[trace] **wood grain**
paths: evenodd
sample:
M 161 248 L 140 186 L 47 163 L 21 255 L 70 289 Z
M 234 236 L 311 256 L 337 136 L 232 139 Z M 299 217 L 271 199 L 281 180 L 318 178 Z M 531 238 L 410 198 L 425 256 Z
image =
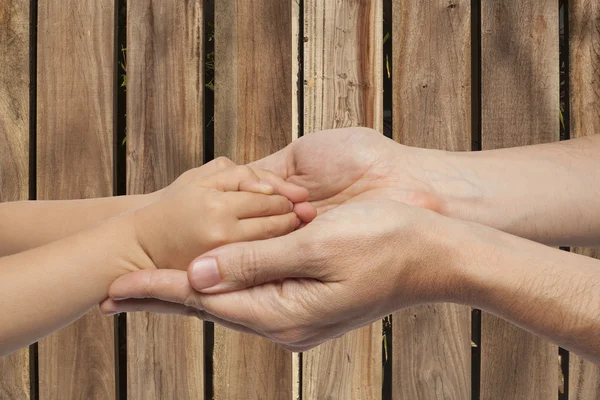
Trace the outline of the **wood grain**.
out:
M 247 163 L 266 156 L 284 147 L 291 142 L 293 134 L 292 89 L 292 6 L 290 1 L 272 0 L 233 0 L 215 3 L 216 88 L 215 97 L 215 156 L 226 156 L 238 163 Z M 214 399 L 292 399 L 292 355 L 271 342 L 215 326 L 214 365 Z
M 582 137 L 600 133 L 600 2 L 589 0 L 571 0 L 569 4 L 570 89 L 571 115 L 571 138 Z M 600 367 L 584 360 L 571 352 L 570 358 L 569 391 L 569 399 L 579 400 L 600 398 Z M 600 259 L 600 251 L 587 249 L 572 249 L 576 253 Z
M 29 168 L 29 6 L 27 2 L 16 0 L 11 0 L 0 3 L 0 202 L 28 200 Z M 5 357 L 0 357 L 0 399 L 29 399 L 29 353 L 27 348 Z
M 37 115 L 37 186 L 38 200 L 73 199 L 111 196 L 113 191 L 113 73 L 114 4 L 114 0 L 92 0 L 83 2 L 75 0 L 40 0 L 38 28 Z M 40 342 L 39 353 L 40 398 L 47 399 L 82 398 L 113 398 L 115 393 L 113 320 L 105 317 L 96 309 L 77 322 Z
M 559 64 L 558 7 L 556 2 L 551 0 L 524 2 L 517 0 L 499 0 L 491 2 L 482 2 L 482 144 L 484 150 L 541 143 L 559 140 Z M 481 399 L 544 399 L 556 398 L 559 384 L 557 371 L 558 353 L 557 347 L 506 322 L 483 312 L 482 317 L 481 360 Z
M 600 3 L 593 0 L 570 0 L 569 5 L 569 13 L 570 19 L 569 23 L 570 69 L 570 85 L 571 91 L 570 95 L 571 109 L 571 138 L 600 134 Z
M 322 0 L 306 0 L 304 4 L 304 71 L 305 75 L 304 98 L 304 133 L 336 128 L 365 126 L 382 131 L 382 25 L 382 1 Z M 381 359 L 381 321 L 350 333 L 339 339 L 331 341 L 303 354 L 303 399 L 381 399 L 382 364 Z
M 424 7 L 417 2 L 407 0 L 393 3 L 393 88 L 393 138 L 405 145 L 455 151 L 466 151 L 471 149 L 471 87 L 470 83 L 471 43 L 471 9 L 469 0 L 449 1 L 435 0 Z M 471 368 L 470 364 L 471 342 L 470 308 L 447 304 L 421 306 L 401 311 L 393 315 L 392 363 L 393 373 L 393 397 L 401 399 L 470 399 Z
M 127 74 L 127 194 L 149 193 L 167 186 L 186 170 L 202 165 L 203 159 L 203 1 L 167 2 L 156 0 L 141 0 L 128 3 Z M 203 343 L 203 322 L 195 319 L 178 316 L 160 316 L 144 313 L 129 315 L 127 327 L 128 342 L 128 399 L 160 399 L 164 398 L 193 399 L 201 397 L 204 392 Z

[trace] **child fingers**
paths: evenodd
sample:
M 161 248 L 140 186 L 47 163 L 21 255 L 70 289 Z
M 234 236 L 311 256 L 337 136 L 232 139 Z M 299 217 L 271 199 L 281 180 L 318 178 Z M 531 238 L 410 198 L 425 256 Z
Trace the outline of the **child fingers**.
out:
M 275 195 L 258 194 L 246 192 L 227 193 L 228 200 L 231 202 L 229 207 L 234 215 L 239 219 L 263 217 L 286 214 L 292 212 L 294 206 L 286 197 Z
M 242 242 L 264 240 L 285 235 L 291 233 L 300 225 L 300 221 L 294 212 L 283 215 L 244 219 L 239 221 L 237 225 L 234 242 Z
M 308 198 L 308 190 L 292 183 L 286 181 L 276 174 L 270 171 L 263 169 L 253 167 L 255 173 L 260 177 L 261 181 L 268 183 L 275 189 L 275 193 L 286 197 L 295 203 L 305 202 Z
M 265 182 L 261 182 L 260 178 L 250 167 L 244 166 L 235 166 L 230 168 L 226 168 L 201 180 L 200 185 L 204 187 L 213 188 L 223 191 L 249 191 L 268 194 L 272 194 L 274 191 L 273 186 Z

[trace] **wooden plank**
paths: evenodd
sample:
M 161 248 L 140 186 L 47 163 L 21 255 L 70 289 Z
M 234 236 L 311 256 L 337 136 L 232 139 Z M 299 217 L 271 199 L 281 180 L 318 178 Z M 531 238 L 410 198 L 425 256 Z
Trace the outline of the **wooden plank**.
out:
M 292 140 L 298 139 L 300 135 L 300 114 L 299 105 L 300 89 L 305 83 L 300 81 L 302 64 L 302 59 L 300 56 L 300 41 L 305 39 L 301 37 L 300 24 L 300 18 L 302 10 L 300 2 L 291 0 L 292 24 L 292 41 L 291 45 L 292 55 L 292 94 L 291 98 L 292 106 Z M 302 366 L 300 360 L 300 353 L 292 353 L 292 400 L 300 400 L 301 396 L 301 387 Z
M 215 2 L 216 89 L 215 96 L 215 156 L 226 156 L 238 163 L 246 163 L 266 156 L 284 147 L 291 142 L 293 133 L 292 92 L 292 10 L 291 1 L 271 0 L 233 0 Z M 215 325 L 214 366 L 214 399 L 292 399 L 292 355 L 273 343 L 266 340 L 234 332 Z
M 382 131 L 382 34 L 383 20 L 382 1 L 320 0 L 306 0 L 304 4 L 305 36 L 304 63 L 305 83 L 304 133 L 335 128 L 365 126 Z M 350 333 L 339 339 L 328 342 L 303 354 L 303 399 L 339 398 L 344 399 L 381 399 L 382 364 L 381 359 L 381 321 Z
M 87 198 L 111 196 L 113 189 L 113 89 L 114 0 L 92 0 L 83 2 L 75 0 L 39 0 L 37 96 L 38 104 L 37 127 L 37 197 L 42 200 Z M 115 393 L 113 320 L 105 317 L 96 309 L 77 322 L 40 342 L 39 355 L 40 397 L 44 399 L 87 398 L 113 398 Z
M 576 138 L 600 133 L 600 2 L 589 0 L 571 0 L 569 4 L 569 31 L 570 67 L 571 137 Z M 600 367 L 584 360 L 571 352 L 570 358 L 569 389 L 569 398 L 576 400 L 593 399 L 600 398 Z M 600 251 L 587 249 L 573 249 L 574 252 L 600 259 Z
M 471 149 L 471 87 L 470 83 L 471 43 L 471 2 L 467 0 L 449 2 L 441 0 L 431 1 L 426 8 L 418 2 L 404 0 L 393 4 L 393 105 L 393 138 L 406 145 L 455 151 L 467 151 Z M 471 368 L 470 364 L 471 342 L 470 308 L 448 304 L 437 304 L 409 308 L 393 315 L 392 363 L 393 373 L 393 397 L 401 399 L 424 398 L 431 399 L 470 399 Z
M 482 2 L 482 146 L 484 150 L 533 144 L 559 140 L 559 66 L 558 5 L 554 0 L 539 1 L 497 0 Z M 556 398 L 558 389 L 558 351 L 557 347 L 506 322 L 483 312 L 482 317 L 481 358 L 481 398 L 500 399 L 545 399 Z
M 569 5 L 569 17 L 570 76 L 571 130 L 571 137 L 582 137 L 596 134 L 600 134 L 600 2 L 592 0 L 570 0 Z
M 148 193 L 165 187 L 187 170 L 202 165 L 203 158 L 203 1 L 167 2 L 156 0 L 141 0 L 128 3 L 127 78 L 127 190 L 128 194 Z M 199 398 L 204 392 L 203 343 L 203 322 L 198 320 L 179 316 L 159 316 L 146 313 L 137 313 L 129 316 L 127 327 L 128 345 L 128 399 L 172 398 L 183 399 Z
M 29 166 L 29 34 L 30 26 L 28 1 L 8 0 L 0 3 L 0 202 L 28 200 Z M 29 386 L 29 353 L 27 348 L 5 357 L 0 357 L 0 399 L 28 399 L 30 395 Z

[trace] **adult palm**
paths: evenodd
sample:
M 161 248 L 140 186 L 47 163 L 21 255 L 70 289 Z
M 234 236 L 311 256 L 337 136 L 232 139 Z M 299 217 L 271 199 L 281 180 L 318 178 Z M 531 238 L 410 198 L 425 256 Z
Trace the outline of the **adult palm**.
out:
M 422 167 L 424 158 L 432 159 L 430 153 L 425 154 L 414 148 L 409 149 L 396 143 L 373 130 L 362 128 L 349 128 L 313 133 L 302 137 L 284 149 L 251 165 L 272 171 L 287 181 L 309 190 L 309 200 L 316 209 L 319 215 L 345 203 L 373 199 L 391 199 L 412 205 L 441 212 L 442 204 L 434 186 L 424 182 L 431 180 L 431 173 Z

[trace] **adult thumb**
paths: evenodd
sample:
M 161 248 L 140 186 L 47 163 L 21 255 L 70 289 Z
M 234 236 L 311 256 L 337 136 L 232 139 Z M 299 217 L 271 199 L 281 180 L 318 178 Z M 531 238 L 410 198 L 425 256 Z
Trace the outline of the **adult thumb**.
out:
M 302 229 L 288 235 L 268 240 L 230 244 L 209 252 L 193 261 L 188 270 L 188 279 L 194 289 L 201 292 L 210 294 L 230 292 L 281 280 L 295 278 L 305 278 L 320 279 L 319 273 L 323 272 L 321 268 L 316 268 L 320 263 L 318 259 L 312 255 L 316 253 L 309 244 L 307 236 Z

